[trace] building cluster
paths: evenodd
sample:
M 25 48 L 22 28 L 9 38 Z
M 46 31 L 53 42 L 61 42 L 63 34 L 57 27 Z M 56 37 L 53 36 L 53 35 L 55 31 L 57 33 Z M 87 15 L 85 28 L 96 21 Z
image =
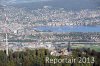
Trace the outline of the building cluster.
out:
M 73 11 L 68 11 L 62 8 L 58 9 L 55 9 L 51 7 L 46 7 L 46 6 L 40 9 L 31 10 L 27 11 L 23 8 L 18 8 L 11 6 L 5 6 L 7 7 L 0 8 L 0 50 L 4 50 L 5 48 L 5 35 L 7 32 L 8 36 L 9 49 L 13 49 L 13 51 L 21 51 L 26 49 L 24 48 L 32 48 L 30 49 L 40 48 L 55 49 L 65 47 L 67 46 L 63 45 L 65 46 L 60 46 L 64 44 L 63 42 L 66 41 L 92 41 L 97 42 L 95 41 L 100 41 L 100 33 L 62 33 L 44 32 L 38 32 L 32 29 L 33 27 L 38 26 L 62 26 L 77 25 L 75 26 L 82 25 L 86 26 L 89 25 L 100 25 L 100 10 L 89 10 Z M 62 50 L 60 54 L 64 52 L 65 52 L 66 54 L 67 50 Z M 56 52 L 52 52 L 51 54 L 54 54 L 59 51 L 54 51 Z M 66 42 L 65 44 L 67 44 Z
M 39 9 L 31 10 L 27 10 L 27 11 L 23 8 L 18 8 L 11 6 L 7 6 L 9 7 L 4 7 L 0 9 L 0 24 L 4 24 L 5 20 L 8 24 L 15 23 L 17 23 L 22 25 L 23 27 L 23 25 L 28 27 L 37 26 L 46 26 L 44 25 L 53 26 L 61 26 L 68 25 L 66 26 L 71 25 L 86 25 L 84 26 L 89 25 L 100 25 L 100 11 L 99 9 L 95 10 L 89 10 L 89 9 L 78 11 L 70 11 L 66 10 L 63 8 L 59 8 L 59 9 L 51 7 L 47 6 L 49 7 L 45 7 L 45 5 L 43 8 Z
M 37 33 L 33 33 L 33 35 L 23 35 L 25 36 L 20 35 L 20 36 L 13 34 L 8 34 L 8 37 L 9 49 L 12 49 L 14 51 L 21 51 L 26 49 L 27 48 L 33 49 L 40 48 L 44 48 L 53 50 L 58 49 L 62 49 L 67 47 L 68 45 L 69 40 L 71 42 L 85 42 L 83 41 L 88 42 L 99 42 L 100 40 L 100 33 L 56 33 L 50 32 L 52 33 L 48 32 L 44 33 L 39 32 Z M 5 34 L 3 33 L 0 34 L 0 40 L 1 38 L 0 43 L 1 50 L 4 50 L 6 45 L 4 44 L 6 43 L 5 40 Z
M 44 6 L 44 7 L 40 9 L 30 10 L 27 11 L 23 8 L 19 8 L 11 6 L 5 6 L 7 7 L 0 8 L 0 33 L 4 33 L 5 32 L 5 28 L 7 29 L 9 33 L 18 33 L 25 34 L 22 32 L 27 31 L 24 33 L 31 33 L 32 28 L 36 26 L 66 26 L 73 25 L 71 26 L 75 25 L 73 26 L 77 25 L 76 26 L 82 25 L 86 26 L 89 25 L 93 26 L 96 25 L 100 25 L 100 11 L 99 9 L 95 10 L 87 10 L 89 9 L 78 11 L 68 11 L 63 8 L 56 9 L 56 8 Z

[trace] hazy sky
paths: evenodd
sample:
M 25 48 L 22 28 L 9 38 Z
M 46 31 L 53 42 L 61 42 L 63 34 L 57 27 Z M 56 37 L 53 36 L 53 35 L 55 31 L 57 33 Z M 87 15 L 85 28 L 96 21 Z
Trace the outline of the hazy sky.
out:
M 34 2 L 47 1 L 51 1 L 49 0 L 0 0 L 0 4 L 10 4 L 19 3 L 23 3 Z
M 21 1 L 49 1 L 47 0 L 18 0 Z

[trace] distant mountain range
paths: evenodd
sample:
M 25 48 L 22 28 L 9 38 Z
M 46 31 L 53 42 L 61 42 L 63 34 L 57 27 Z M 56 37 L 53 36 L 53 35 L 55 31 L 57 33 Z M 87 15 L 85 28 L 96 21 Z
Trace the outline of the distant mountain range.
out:
M 4 6 L 0 5 L 0 9 Z
M 21 7 L 25 7 L 31 9 L 44 7 L 42 6 L 50 6 L 60 8 L 64 8 L 70 10 L 74 10 L 87 9 L 94 9 L 100 7 L 100 1 L 98 0 L 47 0 L 49 1 L 46 0 L 44 1 L 43 1 L 39 2 L 41 1 L 35 2 L 24 3 L 18 4 L 13 4 L 14 6 Z
M 1 4 L 0 7 L 3 7 Z
M 100 9 L 100 0 L 0 0 L 0 4 L 5 5 L 10 5 L 18 7 L 24 7 L 29 9 L 40 8 L 44 6 L 50 6 L 60 8 L 64 8 L 70 10 L 74 10 L 87 9 L 91 9 L 98 8 L 99 7 Z
M 0 4 L 5 5 L 14 4 L 25 3 L 36 2 L 47 1 L 51 1 L 49 0 L 0 0 Z

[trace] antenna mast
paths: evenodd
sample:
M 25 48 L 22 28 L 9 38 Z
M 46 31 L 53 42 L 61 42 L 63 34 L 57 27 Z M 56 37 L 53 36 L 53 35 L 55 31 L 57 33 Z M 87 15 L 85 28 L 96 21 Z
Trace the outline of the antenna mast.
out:
M 6 40 L 6 55 L 9 56 L 9 51 L 8 53 L 9 49 L 8 44 L 9 46 L 8 41 L 8 37 L 7 30 L 7 26 L 6 21 L 7 23 L 7 17 L 5 13 L 5 28 Z
M 6 55 L 8 56 L 9 55 L 8 50 L 8 36 L 6 32 Z

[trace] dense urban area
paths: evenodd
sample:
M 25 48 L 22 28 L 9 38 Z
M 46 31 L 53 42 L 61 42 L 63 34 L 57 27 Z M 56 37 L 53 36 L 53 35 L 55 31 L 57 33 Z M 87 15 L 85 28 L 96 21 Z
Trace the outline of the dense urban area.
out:
M 63 8 L 55 8 L 51 6 L 44 6 L 41 8 L 39 8 L 31 10 L 27 10 L 24 8 L 19 8 L 11 6 L 0 6 L 0 51 L 0 66 L 67 66 L 100 66 L 99 62 L 100 62 L 99 57 L 100 59 L 100 32 L 55 32 L 47 30 L 48 31 L 43 31 L 35 29 L 34 29 L 35 27 L 46 26 L 52 26 L 50 27 L 57 26 L 93 26 L 91 27 L 100 25 L 100 9 L 95 10 L 91 9 L 87 9 L 78 11 L 69 11 Z M 52 58 L 65 58 L 66 56 L 69 57 L 85 57 L 89 56 L 91 59 L 93 55 L 94 59 L 95 57 L 95 62 L 91 63 L 83 63 L 77 64 L 79 63 L 75 63 L 63 64 L 65 63 L 57 64 L 46 64 L 44 59 L 47 55 L 48 56 Z M 7 49 L 7 45 L 8 43 L 9 54 L 6 58 L 6 52 L 8 52 L 4 49 Z M 4 62 L 6 63 L 3 63 Z
M 88 33 L 90 32 L 85 33 L 79 32 L 76 33 L 72 32 L 52 32 L 46 31 L 48 32 L 42 31 L 42 32 L 38 30 L 33 29 L 34 27 L 41 26 L 65 26 L 74 25 L 93 26 L 99 25 L 100 21 L 99 16 L 100 18 L 100 11 L 98 10 L 82 10 L 78 12 L 74 11 L 67 11 L 63 8 L 61 8 L 57 9 L 49 6 L 44 6 L 43 8 L 35 10 L 26 10 L 23 8 L 19 8 L 11 6 L 4 6 L 0 8 L 0 38 L 2 43 L 1 44 L 2 49 L 6 46 L 2 47 L 2 46 L 6 38 L 5 33 L 8 33 L 8 37 L 9 45 L 10 48 L 18 49 L 17 45 L 18 46 L 29 47 L 33 48 L 37 46 L 34 45 L 37 45 L 41 47 L 42 44 L 44 44 L 44 48 L 46 46 L 45 44 L 49 45 L 49 46 L 53 44 L 52 42 L 62 42 L 66 44 L 66 42 L 70 41 L 74 41 L 78 42 L 80 41 L 95 42 L 99 42 L 100 40 L 100 33 L 98 32 Z M 25 41 L 26 41 L 26 43 L 22 43 Z M 31 40 L 31 44 L 30 42 Z M 41 45 L 38 45 L 39 44 Z

